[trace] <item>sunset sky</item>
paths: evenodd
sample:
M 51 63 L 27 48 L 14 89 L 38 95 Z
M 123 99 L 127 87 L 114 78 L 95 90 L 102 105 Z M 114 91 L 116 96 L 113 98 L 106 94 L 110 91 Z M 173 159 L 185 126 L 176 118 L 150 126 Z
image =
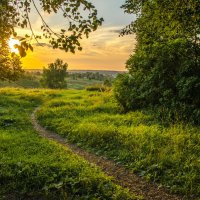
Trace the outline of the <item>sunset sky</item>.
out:
M 124 14 L 124 11 L 120 7 L 124 2 L 126 0 L 91 0 L 98 10 L 99 16 L 104 18 L 104 22 L 102 27 L 101 27 L 90 35 L 89 39 L 85 39 L 81 40 L 81 44 L 84 49 L 80 52 L 76 52 L 75 54 L 69 53 L 59 50 L 53 49 L 47 45 L 43 46 L 34 45 L 34 52 L 28 52 L 28 55 L 22 59 L 23 67 L 26 69 L 39 69 L 54 61 L 57 58 L 63 59 L 64 61 L 68 63 L 70 70 L 77 69 L 85 70 L 89 69 L 98 70 L 125 70 L 125 63 L 129 56 L 131 54 L 135 44 L 135 40 L 133 35 L 121 37 L 119 37 L 119 30 L 127 25 L 134 20 L 134 16 Z M 48 15 L 43 13 L 44 18 L 50 26 L 54 28 L 54 30 L 59 29 L 65 24 L 65 19 L 60 16 L 56 15 Z M 32 11 L 31 18 L 31 22 L 36 33 L 37 34 L 41 34 L 40 30 L 41 22 L 38 15 Z M 22 35 L 29 30 L 24 30 L 18 29 L 18 35 Z

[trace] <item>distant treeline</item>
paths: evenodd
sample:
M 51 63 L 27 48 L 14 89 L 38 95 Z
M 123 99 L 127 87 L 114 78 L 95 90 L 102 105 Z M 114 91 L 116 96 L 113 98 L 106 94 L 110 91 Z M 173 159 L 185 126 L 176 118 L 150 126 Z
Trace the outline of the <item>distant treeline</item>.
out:
M 72 72 L 69 72 L 68 74 L 68 78 L 69 77 L 75 80 L 80 79 L 96 80 L 103 81 L 108 80 L 112 80 L 114 79 L 114 75 L 104 74 L 103 74 L 99 72 L 74 72 L 76 73 Z
M 76 80 L 78 81 L 77 84 L 81 84 L 79 80 L 83 80 L 84 82 L 83 81 L 81 88 L 83 88 L 86 86 L 84 85 L 89 85 L 91 84 L 91 80 L 95 81 L 99 81 L 99 83 L 101 83 L 107 86 L 111 86 L 114 80 L 115 76 L 114 72 L 113 74 L 109 73 L 109 74 L 98 72 L 89 72 L 85 71 L 87 72 L 69 72 L 68 71 L 66 80 L 68 84 L 69 83 L 71 88 L 74 88 L 73 85 L 76 84 Z M 0 87 L 13 87 L 32 88 L 40 88 L 44 87 L 41 85 L 41 79 L 43 75 L 43 71 L 37 70 L 26 70 L 22 76 L 16 81 L 0 81 Z

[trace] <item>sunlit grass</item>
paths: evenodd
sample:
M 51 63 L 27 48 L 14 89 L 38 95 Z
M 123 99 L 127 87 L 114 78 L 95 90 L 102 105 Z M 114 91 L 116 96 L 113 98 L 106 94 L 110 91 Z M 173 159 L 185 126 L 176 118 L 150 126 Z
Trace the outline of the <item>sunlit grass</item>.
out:
M 67 140 L 96 153 L 104 155 L 126 166 L 140 175 L 145 177 L 150 180 L 155 181 L 168 187 L 173 191 L 181 193 L 191 197 L 200 195 L 200 189 L 199 185 L 200 181 L 200 159 L 200 128 L 185 124 L 172 124 L 167 127 L 162 125 L 159 121 L 156 121 L 151 113 L 145 114 L 141 111 L 125 113 L 127 114 L 120 113 L 120 109 L 114 99 L 111 92 L 101 92 L 73 91 L 65 92 L 62 98 L 55 98 L 42 106 L 38 114 L 38 119 L 45 127 L 58 133 L 67 138 Z
M 112 182 L 111 178 L 102 173 L 97 167 L 91 166 L 88 162 L 74 154 L 68 149 L 49 140 L 39 137 L 38 133 L 33 128 L 30 117 L 33 110 L 43 102 L 48 102 L 49 99 L 61 97 L 65 99 L 67 95 L 74 95 L 74 99 L 80 99 L 80 95 L 73 91 L 66 92 L 49 90 L 33 90 L 11 89 L 8 88 L 0 90 L 0 162 L 0 199 L 85 199 L 137 199 L 137 198 L 129 194 L 127 190 L 123 189 Z

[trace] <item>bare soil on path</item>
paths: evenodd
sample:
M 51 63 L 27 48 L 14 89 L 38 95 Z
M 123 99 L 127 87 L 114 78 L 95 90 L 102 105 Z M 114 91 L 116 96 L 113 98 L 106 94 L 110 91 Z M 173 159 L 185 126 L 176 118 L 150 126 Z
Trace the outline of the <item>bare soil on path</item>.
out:
M 75 145 L 67 143 L 65 138 L 64 138 L 57 134 L 49 131 L 42 127 L 38 122 L 35 115 L 38 109 L 35 109 L 31 116 L 31 120 L 34 127 L 40 136 L 47 138 L 65 146 L 70 149 L 76 154 L 82 157 L 89 162 L 97 166 L 106 174 L 113 177 L 113 182 L 125 188 L 128 188 L 130 192 L 135 194 L 137 195 L 141 195 L 147 200 L 180 200 L 184 199 L 182 197 L 171 194 L 168 190 L 155 184 L 151 182 L 149 182 L 136 175 L 129 170 L 122 166 L 106 158 L 86 151 L 80 148 Z

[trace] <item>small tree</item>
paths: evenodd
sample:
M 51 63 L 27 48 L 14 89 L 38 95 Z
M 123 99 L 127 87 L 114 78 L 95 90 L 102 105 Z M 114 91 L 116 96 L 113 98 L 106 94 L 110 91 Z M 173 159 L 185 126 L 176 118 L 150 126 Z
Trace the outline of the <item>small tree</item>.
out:
M 61 59 L 57 59 L 54 63 L 49 64 L 47 70 L 45 67 L 43 70 L 43 77 L 41 81 L 43 86 L 46 87 L 54 89 L 59 89 L 66 88 L 67 86 L 66 78 L 67 76 L 67 70 L 68 64 L 63 62 Z
M 22 74 L 23 72 L 21 63 L 19 57 L 13 53 L 13 54 L 10 52 L 8 44 L 9 36 L 10 38 L 12 30 L 12 26 L 11 22 L 4 13 L 5 9 L 1 4 L 1 0 L 0 2 L 0 80 L 3 81 L 9 80 L 10 81 L 14 81 L 19 78 Z

